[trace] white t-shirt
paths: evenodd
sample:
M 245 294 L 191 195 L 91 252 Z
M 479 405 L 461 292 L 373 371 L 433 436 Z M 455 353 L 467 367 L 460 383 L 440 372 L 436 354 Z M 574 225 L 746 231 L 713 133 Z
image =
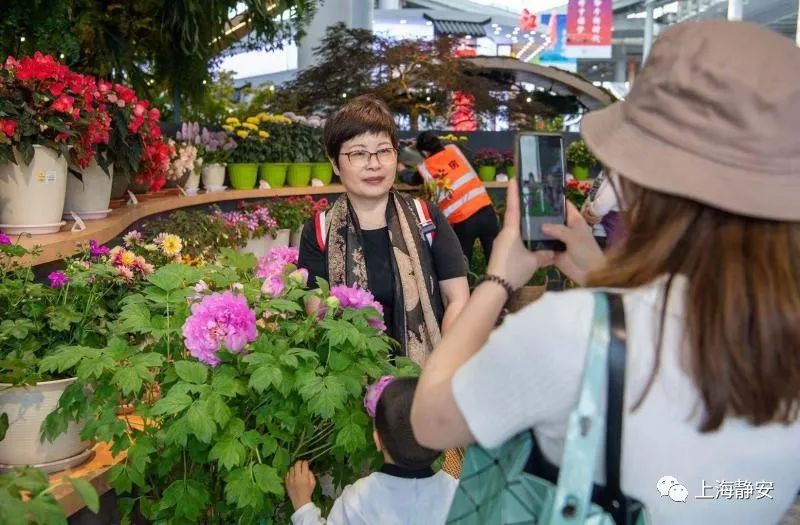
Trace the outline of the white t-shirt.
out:
M 673 282 L 666 314 L 660 369 L 646 399 L 638 411 L 624 413 L 621 482 L 624 493 L 645 503 L 654 525 L 765 525 L 778 523 L 800 491 L 800 421 L 787 426 L 776 424 L 754 427 L 741 419 L 729 417 L 718 431 L 704 434 L 698 431 L 702 403 L 696 387 L 679 362 L 684 329 L 686 279 L 678 276 Z M 577 404 L 594 305 L 591 290 L 584 289 L 548 294 L 507 320 L 492 334 L 485 347 L 458 370 L 453 381 L 454 398 L 479 444 L 493 448 L 521 431 L 532 427 L 546 459 L 560 465 L 569 414 Z M 666 278 L 659 279 L 650 285 L 624 293 L 628 341 L 625 394 L 625 404 L 630 409 L 640 397 L 653 369 L 661 305 Z M 678 503 L 656 490 L 659 479 L 671 475 L 688 490 L 688 500 Z M 599 474 L 595 480 L 601 484 L 605 475 Z M 597 472 L 603 473 L 601 456 Z
M 293 525 L 381 525 L 444 525 L 458 482 L 444 471 L 440 471 L 431 477 L 416 479 L 403 478 L 377 472 L 365 477 L 346 487 L 339 498 L 335 501 L 327 520 L 321 516 L 320 510 L 311 502 L 299 508 L 291 517 Z

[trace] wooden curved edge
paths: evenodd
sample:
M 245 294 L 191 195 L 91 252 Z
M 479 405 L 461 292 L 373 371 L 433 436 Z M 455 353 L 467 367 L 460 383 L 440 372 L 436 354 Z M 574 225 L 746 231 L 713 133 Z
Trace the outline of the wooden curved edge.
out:
M 59 260 L 77 253 L 80 245 L 92 240 L 102 244 L 112 240 L 133 224 L 146 217 L 178 209 L 229 201 L 245 200 L 308 195 L 330 195 L 344 192 L 344 186 L 337 184 L 317 187 L 234 190 L 188 196 L 156 197 L 139 203 L 133 207 L 124 207 L 113 210 L 107 218 L 99 220 L 85 221 L 86 229 L 82 231 L 71 232 L 74 222 L 68 222 L 61 232 L 50 234 L 29 236 L 20 238 L 20 244 L 29 249 L 39 246 L 41 253 L 36 257 L 28 257 L 23 263 L 35 266 Z M 415 191 L 420 187 L 402 184 L 398 184 L 394 187 L 400 191 Z M 505 188 L 505 182 L 485 182 L 487 188 Z

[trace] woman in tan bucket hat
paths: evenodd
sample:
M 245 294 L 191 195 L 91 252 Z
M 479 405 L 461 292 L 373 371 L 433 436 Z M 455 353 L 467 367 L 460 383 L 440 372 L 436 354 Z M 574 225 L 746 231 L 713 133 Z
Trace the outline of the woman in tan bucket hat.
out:
M 517 189 L 509 187 L 507 218 L 487 269 L 491 279 L 477 287 L 452 330 L 446 334 L 423 369 L 412 411 L 412 426 L 421 445 L 442 449 L 477 442 L 486 447 L 496 447 L 520 431 L 532 428 L 546 462 L 561 463 L 568 418 L 578 399 L 594 302 L 591 288 L 548 294 L 491 331 L 507 297 L 507 288 L 520 288 L 538 267 L 554 262 L 575 281 L 590 287 L 612 288 L 623 296 L 627 335 L 620 487 L 626 495 L 644 503 L 654 525 L 735 524 L 776 524 L 796 499 L 800 486 L 800 153 L 800 50 L 788 39 L 752 24 L 705 21 L 672 26 L 658 39 L 627 100 L 586 116 L 582 128 L 585 140 L 616 180 L 628 237 L 604 258 L 577 210 L 571 208 L 567 226 L 553 226 L 549 233 L 567 245 L 565 253 L 528 253 L 520 240 Z M 663 486 L 683 485 L 679 498 Z

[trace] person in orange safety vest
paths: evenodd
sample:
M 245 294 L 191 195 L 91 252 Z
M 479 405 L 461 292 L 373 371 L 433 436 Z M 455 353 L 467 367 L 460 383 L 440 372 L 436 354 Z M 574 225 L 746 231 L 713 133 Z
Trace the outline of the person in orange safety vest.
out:
M 452 144 L 444 145 L 434 133 L 426 131 L 417 136 L 416 149 L 425 158 L 424 162 L 418 165 L 418 170 L 426 182 L 435 181 L 445 190 L 440 193 L 438 205 L 458 237 L 463 251 L 469 262 L 472 262 L 472 254 L 475 241 L 479 240 L 488 261 L 494 240 L 499 232 L 499 225 L 496 213 L 485 187 L 466 157 L 458 147 Z

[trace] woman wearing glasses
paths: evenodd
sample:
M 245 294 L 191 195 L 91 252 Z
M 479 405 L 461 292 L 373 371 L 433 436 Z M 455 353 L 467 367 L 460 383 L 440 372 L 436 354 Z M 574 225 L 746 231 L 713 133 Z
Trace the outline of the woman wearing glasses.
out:
M 309 271 L 309 284 L 314 287 L 316 276 L 328 280 L 332 286 L 357 284 L 369 290 L 382 305 L 388 334 L 400 343 L 399 355 L 408 356 L 421 366 L 441 337 L 441 332 L 451 325 L 468 298 L 467 269 L 457 237 L 437 207 L 392 190 L 396 175 L 398 142 L 396 126 L 390 110 L 380 100 L 362 95 L 341 108 L 327 120 L 323 136 L 327 153 L 347 192 L 335 201 L 331 209 L 306 223 L 301 240 L 299 265 Z

